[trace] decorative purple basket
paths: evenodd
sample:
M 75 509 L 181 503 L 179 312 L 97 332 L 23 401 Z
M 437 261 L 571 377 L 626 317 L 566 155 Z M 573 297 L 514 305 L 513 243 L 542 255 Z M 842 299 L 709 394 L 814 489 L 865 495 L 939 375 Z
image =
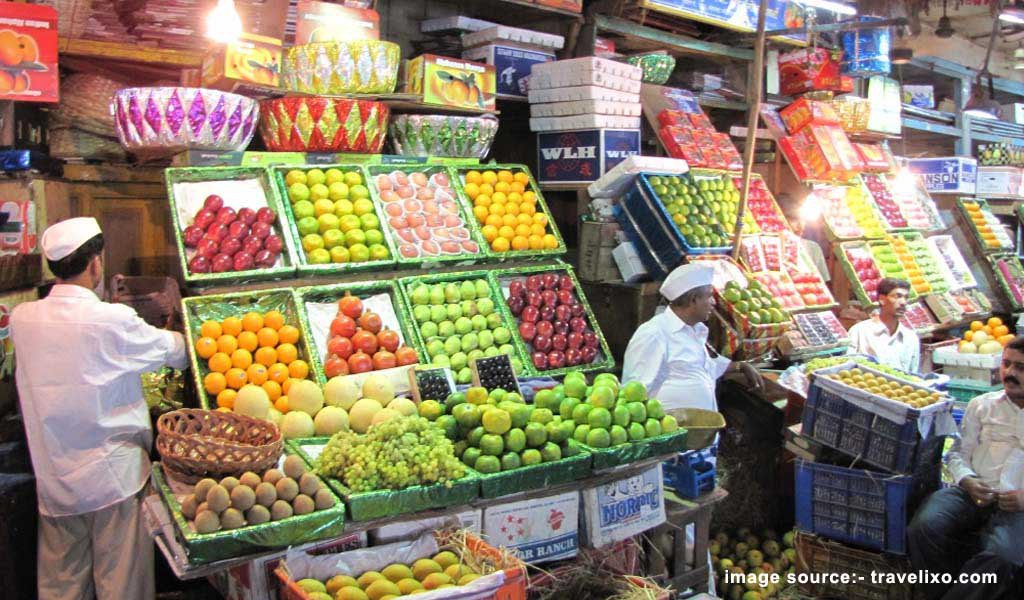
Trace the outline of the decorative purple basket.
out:
M 138 155 L 149 158 L 167 156 L 186 150 L 237 151 L 247 147 L 256 129 L 259 115 L 258 102 L 236 94 L 200 88 L 168 87 L 148 88 L 128 88 L 117 91 L 111 103 L 111 111 L 114 117 L 119 140 L 124 148 Z

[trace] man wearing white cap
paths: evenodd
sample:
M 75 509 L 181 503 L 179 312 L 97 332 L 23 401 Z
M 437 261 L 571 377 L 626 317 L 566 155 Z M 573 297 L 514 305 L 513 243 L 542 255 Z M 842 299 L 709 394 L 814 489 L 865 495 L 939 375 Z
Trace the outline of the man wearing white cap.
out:
M 743 371 L 752 388 L 759 389 L 762 384 L 761 377 L 753 367 L 718 355 L 707 343 L 708 329 L 705 323 L 710 317 L 715 306 L 712 285 L 713 267 L 700 263 L 692 263 L 673 269 L 660 288 L 660 293 L 669 303 L 668 308 L 641 325 L 630 340 L 624 357 L 623 380 L 643 382 L 650 396 L 658 399 L 666 409 L 693 408 L 716 410 L 715 391 L 717 380 L 729 370 Z
M 152 432 L 148 411 L 141 389 L 140 374 L 168 365 L 179 369 L 187 366 L 183 335 L 149 326 L 127 305 L 103 303 L 94 292 L 103 282 L 103 236 L 95 218 L 72 218 L 50 226 L 41 237 L 42 252 L 58 281 L 45 299 L 18 305 L 11 316 L 12 339 L 17 352 L 16 382 L 36 480 L 39 510 L 38 589 L 40 598 L 142 599 L 155 597 L 152 543 L 141 520 L 140 503 L 149 472 Z

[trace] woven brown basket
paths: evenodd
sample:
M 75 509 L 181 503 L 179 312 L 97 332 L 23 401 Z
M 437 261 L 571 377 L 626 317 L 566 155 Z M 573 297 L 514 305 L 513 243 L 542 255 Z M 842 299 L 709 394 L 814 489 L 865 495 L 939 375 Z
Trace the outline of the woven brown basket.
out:
M 187 483 L 193 483 L 205 477 L 217 478 L 239 475 L 247 471 L 260 473 L 276 465 L 283 451 L 283 439 L 277 426 L 268 421 L 230 412 L 195 409 L 181 409 L 162 415 L 158 420 L 156 446 L 165 467 L 174 478 Z

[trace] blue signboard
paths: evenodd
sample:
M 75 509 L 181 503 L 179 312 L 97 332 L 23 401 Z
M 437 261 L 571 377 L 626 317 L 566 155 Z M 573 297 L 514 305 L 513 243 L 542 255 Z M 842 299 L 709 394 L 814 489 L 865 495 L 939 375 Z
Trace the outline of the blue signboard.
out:
M 962 157 L 937 158 L 913 159 L 909 161 L 909 168 L 912 172 L 920 175 L 928 191 L 934 193 L 948 193 L 975 194 L 977 175 L 977 162 L 974 158 Z
M 630 156 L 640 153 L 640 130 L 584 130 L 542 133 L 538 134 L 538 168 L 537 179 L 543 183 L 587 183 L 595 181 L 606 172 Z
M 741 31 L 755 31 L 758 17 L 759 0 L 641 0 L 641 7 L 652 10 L 674 14 L 687 18 Z M 802 27 L 805 25 L 805 8 L 792 0 L 769 0 L 766 12 L 766 30 L 773 30 Z M 784 37 L 801 43 L 807 40 L 803 34 Z

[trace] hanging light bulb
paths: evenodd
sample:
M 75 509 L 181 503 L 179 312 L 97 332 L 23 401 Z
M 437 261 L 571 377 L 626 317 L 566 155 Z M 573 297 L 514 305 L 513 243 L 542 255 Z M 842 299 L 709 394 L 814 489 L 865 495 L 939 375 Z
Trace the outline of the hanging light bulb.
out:
M 820 219 L 822 212 L 822 200 L 816 194 L 812 193 L 805 198 L 799 209 L 799 218 L 805 223 L 815 223 Z
M 236 9 L 234 0 L 217 0 L 217 4 L 207 17 L 207 37 L 221 43 L 230 43 L 235 41 L 241 36 L 242 30 L 241 19 Z

